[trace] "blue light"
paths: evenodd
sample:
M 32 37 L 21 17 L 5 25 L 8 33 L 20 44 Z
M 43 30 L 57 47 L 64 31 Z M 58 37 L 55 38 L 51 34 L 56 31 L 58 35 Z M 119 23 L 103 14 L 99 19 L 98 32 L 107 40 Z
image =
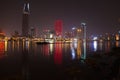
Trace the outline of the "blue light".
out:
M 120 30 L 118 33 L 120 34 Z
M 71 52 L 72 56 L 73 61 L 75 58 L 75 51 L 73 47 L 71 47 L 72 54 Z
M 98 46 L 97 41 L 94 41 L 93 45 L 95 53 L 97 50 L 97 44 Z
M 77 28 L 73 27 L 72 30 L 75 30 Z

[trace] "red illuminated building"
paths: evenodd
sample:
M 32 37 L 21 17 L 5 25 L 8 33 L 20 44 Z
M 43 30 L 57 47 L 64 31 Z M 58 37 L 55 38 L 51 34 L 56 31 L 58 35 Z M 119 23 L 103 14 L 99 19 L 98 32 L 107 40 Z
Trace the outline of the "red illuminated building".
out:
M 63 24 L 62 20 L 56 20 L 55 23 L 55 27 L 54 25 L 56 36 L 62 36 L 62 30 Z

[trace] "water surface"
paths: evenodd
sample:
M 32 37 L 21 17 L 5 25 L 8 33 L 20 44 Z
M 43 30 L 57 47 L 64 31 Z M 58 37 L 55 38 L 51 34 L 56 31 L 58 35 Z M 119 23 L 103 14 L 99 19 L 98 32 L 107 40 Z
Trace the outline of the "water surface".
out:
M 38 45 L 34 42 L 28 41 L 21 42 L 23 41 L 6 41 L 4 42 L 0 42 L 0 80 L 13 80 L 11 79 L 20 80 L 33 80 L 38 79 L 36 80 L 45 79 L 54 79 L 56 80 L 61 79 L 65 79 L 65 73 L 64 73 L 67 68 L 81 64 L 82 64 L 81 59 L 84 53 L 83 49 L 83 45 L 82 42 L 77 42 L 61 44 L 48 44 Z M 92 54 L 101 54 L 110 52 L 111 48 L 115 46 L 118 47 L 120 46 L 120 42 L 119 41 L 111 42 L 110 41 L 102 42 L 93 41 L 91 42 L 87 42 L 87 46 L 86 51 L 87 49 L 86 55 L 88 56 Z

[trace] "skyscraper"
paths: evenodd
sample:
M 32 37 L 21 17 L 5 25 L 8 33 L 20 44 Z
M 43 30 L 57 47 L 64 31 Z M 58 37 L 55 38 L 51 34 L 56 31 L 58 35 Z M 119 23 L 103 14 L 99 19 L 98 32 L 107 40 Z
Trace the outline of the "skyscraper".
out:
M 55 28 L 56 36 L 62 36 L 62 30 L 63 24 L 62 20 L 56 20 L 55 23 Z
M 22 26 L 22 36 L 24 37 L 28 37 L 29 35 L 29 16 L 30 12 L 29 8 L 29 4 L 28 0 L 25 0 L 23 11 Z

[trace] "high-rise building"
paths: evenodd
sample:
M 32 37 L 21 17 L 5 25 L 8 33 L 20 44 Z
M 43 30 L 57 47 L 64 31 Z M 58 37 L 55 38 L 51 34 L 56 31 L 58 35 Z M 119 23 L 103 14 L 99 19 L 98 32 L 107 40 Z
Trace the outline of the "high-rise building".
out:
M 55 28 L 56 36 L 62 36 L 62 29 L 63 25 L 62 20 L 56 20 L 55 23 Z
M 29 35 L 29 16 L 30 12 L 29 8 L 29 4 L 28 0 L 25 0 L 23 11 L 23 15 L 22 24 L 22 36 L 24 37 L 28 37 Z
M 5 34 L 0 28 L 0 40 L 5 38 Z
M 36 28 L 32 27 L 31 26 L 30 32 L 30 36 L 31 38 L 35 38 L 36 36 Z

